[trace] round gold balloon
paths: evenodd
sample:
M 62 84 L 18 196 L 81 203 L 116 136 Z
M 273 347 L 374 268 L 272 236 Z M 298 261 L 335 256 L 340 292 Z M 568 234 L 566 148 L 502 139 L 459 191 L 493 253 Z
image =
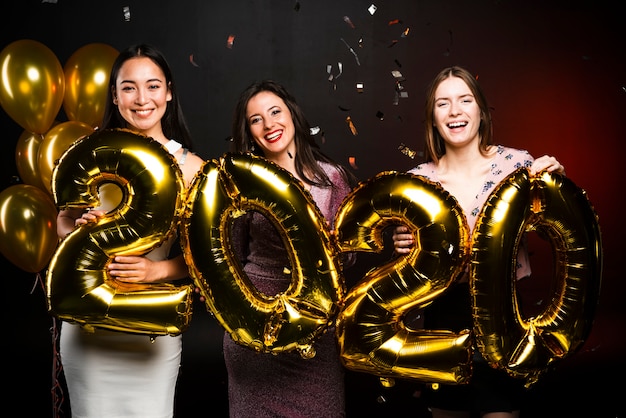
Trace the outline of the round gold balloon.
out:
M 182 242 L 185 256 L 195 282 L 205 298 L 207 306 L 236 343 L 260 352 L 277 353 L 296 350 L 304 357 L 314 356 L 314 342 L 332 323 L 339 309 L 344 290 L 342 278 L 339 274 L 337 252 L 331 241 L 324 218 L 310 195 L 290 173 L 265 159 L 250 155 L 227 154 L 219 161 L 207 161 L 192 186 L 183 220 Z M 258 211 L 273 221 L 282 237 L 291 260 L 291 283 L 287 291 L 274 295 L 266 295 L 257 290 L 245 273 L 233 250 L 230 240 L 231 225 L 248 211 Z
M 388 378 L 399 377 L 431 382 L 454 384 L 466 383 L 471 375 L 472 334 L 470 329 L 457 333 L 446 330 L 411 330 L 402 322 L 411 310 L 423 308 L 455 282 L 466 268 L 469 252 L 469 236 L 467 222 L 456 200 L 440 186 L 419 176 L 405 173 L 384 172 L 367 181 L 360 183 L 343 202 L 336 216 L 336 235 L 342 251 L 380 252 L 384 245 L 382 234 L 386 228 L 403 222 L 416 237 L 416 244 L 408 254 L 369 271 L 358 284 L 351 289 L 345 299 L 344 306 L 337 319 L 337 335 L 343 363 L 350 369 Z
M 45 191 L 47 190 L 43 183 L 39 174 L 38 159 L 39 148 L 45 137 L 41 134 L 25 131 L 24 130 L 18 139 L 16 146 L 15 153 L 16 168 L 23 183 L 33 185 Z
M 120 190 L 119 203 L 97 222 L 84 225 L 76 229 L 61 242 L 50 263 L 46 278 L 47 301 L 50 312 L 61 319 L 89 326 L 150 335 L 179 334 L 188 326 L 191 316 L 193 290 L 191 285 L 125 283 L 113 279 L 108 275 L 107 266 L 116 255 L 143 255 L 160 245 L 174 234 L 184 209 L 184 179 L 176 160 L 158 142 L 127 130 L 100 130 L 74 143 L 61 157 L 53 172 L 52 185 L 54 199 L 60 208 L 99 206 L 99 192 L 102 186 L 112 183 Z
M 94 129 L 88 125 L 81 122 L 71 121 L 67 121 L 56 125 L 49 130 L 45 135 L 38 149 L 37 165 L 41 183 L 52 196 L 52 187 L 51 183 L 52 177 L 52 173 L 62 154 L 76 141 L 80 138 L 92 133 Z
M 109 75 L 114 61 L 119 54 L 117 50 L 109 45 L 101 43 L 92 43 L 83 46 L 75 51 L 66 62 L 64 67 L 65 83 L 65 93 L 63 101 L 63 109 L 69 120 L 82 122 L 94 128 L 101 126 L 103 117 L 109 83 Z
M 47 46 L 37 41 L 25 39 L 13 42 L 5 47 L 0 53 L 0 104 L 9 116 L 24 129 L 30 132 L 42 134 L 49 129 L 56 117 L 62 105 L 65 87 L 63 68 L 54 53 Z
M 39 272 L 44 269 L 50 260 L 58 244 L 56 228 L 57 209 L 50 196 L 40 189 L 32 185 L 18 184 L 4 189 L 0 194 L 0 252 L 11 262 L 18 267 L 28 272 Z
M 602 247 L 598 219 L 585 193 L 567 178 L 558 174 L 545 172 L 531 178 L 526 168 L 520 168 L 501 182 L 493 192 L 479 216 L 473 235 L 470 275 L 470 286 L 473 297 L 474 326 L 479 349 L 492 366 L 506 370 L 510 375 L 525 379 L 527 386 L 534 384 L 551 363 L 569 356 L 580 348 L 590 332 L 599 296 L 602 268 Z M 555 287 L 553 297 L 540 314 L 530 318 L 524 318 L 515 289 L 517 251 L 524 233 L 534 231 L 550 240 L 555 258 Z

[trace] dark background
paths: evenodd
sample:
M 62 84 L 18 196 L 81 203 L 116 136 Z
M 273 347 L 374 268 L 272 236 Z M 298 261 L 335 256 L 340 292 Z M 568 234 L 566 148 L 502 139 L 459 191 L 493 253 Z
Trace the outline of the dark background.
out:
M 546 154 L 555 155 L 565 165 L 568 177 L 585 190 L 598 215 L 602 231 L 604 267 L 601 296 L 591 334 L 580 351 L 553 367 L 530 391 L 525 417 L 560 416 L 625 417 L 623 399 L 626 348 L 623 269 L 619 265 L 624 235 L 623 208 L 624 121 L 626 116 L 626 56 L 623 11 L 606 1 L 411 0 L 374 2 L 378 9 L 372 16 L 367 10 L 372 1 L 276 1 L 204 1 L 60 0 L 56 3 L 24 0 L 3 3 L 0 49 L 17 39 L 36 39 L 50 48 L 62 64 L 80 47 L 90 43 L 106 43 L 119 50 L 134 42 L 154 43 L 164 52 L 173 68 L 186 116 L 191 126 L 197 153 L 207 160 L 227 152 L 232 108 L 239 92 L 254 80 L 271 77 L 285 84 L 299 100 L 313 126 L 321 127 L 320 144 L 329 155 L 348 166 L 349 157 L 355 157 L 354 173 L 363 181 L 384 170 L 407 170 L 420 162 L 419 154 L 414 160 L 397 150 L 403 144 L 418 152 L 423 148 L 423 101 L 426 84 L 443 67 L 459 63 L 478 76 L 492 106 L 496 142 L 530 151 L 536 157 Z M 5 294 L 5 340 L 7 344 L 4 403 L 32 417 L 69 416 L 69 407 L 62 397 L 62 374 L 56 373 L 60 386 L 54 388 L 53 323 L 45 308 L 44 294 L 38 274 L 26 273 L 0 257 Z M 177 417 L 226 416 L 226 376 L 221 357 L 222 329 L 198 302 L 190 329 L 184 334 L 185 348 L 177 402 Z M 428 416 L 419 399 L 419 383 L 400 381 L 392 388 L 382 388 L 374 375 L 348 372 L 348 416 Z M 23 129 L 0 109 L 0 136 L 5 145 L 1 163 L 2 189 L 20 181 L 15 166 L 15 145 Z M 534 279 L 523 285 L 530 304 L 541 304 L 543 284 L 551 277 L 549 248 L 533 252 Z M 364 254 L 351 275 L 355 278 L 388 256 Z M 401 71 L 405 98 L 398 98 L 392 70 Z M 353 135 L 345 121 L 349 115 L 359 134 Z M 131 21 L 124 20 L 123 7 L 130 7 Z M 228 36 L 235 35 L 232 48 L 227 47 Z M 364 83 L 362 92 L 357 91 L 356 83 Z M 335 79 L 329 82 L 328 65 Z M 67 121 L 61 110 L 57 120 Z

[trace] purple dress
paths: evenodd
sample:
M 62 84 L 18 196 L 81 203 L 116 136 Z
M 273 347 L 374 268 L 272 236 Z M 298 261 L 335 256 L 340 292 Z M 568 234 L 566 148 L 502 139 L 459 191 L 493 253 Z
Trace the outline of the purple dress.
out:
M 224 355 L 228 376 L 228 385 L 230 417 L 237 418 L 245 417 L 332 418 L 345 416 L 344 368 L 341 362 L 334 328 L 326 331 L 314 344 L 316 355 L 311 359 L 305 359 L 296 351 L 274 354 L 257 352 L 252 349 L 235 343 L 227 332 L 224 338 Z M 259 291 L 268 295 L 274 295 L 286 290 L 291 280 L 290 275 L 284 273 L 285 267 L 289 265 L 289 259 L 279 233 L 266 217 L 257 212 L 251 212 L 244 221 L 233 225 L 233 241 L 248 276 Z M 330 164 L 319 162 L 335 187 L 327 188 L 312 186 L 310 192 L 315 202 L 327 220 L 332 221 L 342 201 L 351 190 L 339 171 Z

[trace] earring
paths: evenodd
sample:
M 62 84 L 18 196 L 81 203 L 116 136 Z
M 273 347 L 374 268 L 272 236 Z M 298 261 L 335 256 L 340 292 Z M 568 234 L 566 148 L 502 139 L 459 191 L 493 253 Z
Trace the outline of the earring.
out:
M 250 150 L 252 152 L 256 151 L 255 150 L 255 145 L 253 141 L 251 141 Z

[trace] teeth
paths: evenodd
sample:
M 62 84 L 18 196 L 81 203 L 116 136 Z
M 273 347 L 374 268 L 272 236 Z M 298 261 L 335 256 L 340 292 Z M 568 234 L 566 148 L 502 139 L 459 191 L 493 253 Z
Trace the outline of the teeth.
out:
M 467 125 L 467 123 L 465 122 L 455 122 L 448 124 L 448 127 L 453 128 L 462 127 Z
M 281 133 L 282 132 L 275 132 L 274 134 L 270 135 L 267 136 L 267 139 L 270 140 L 277 138 Z

